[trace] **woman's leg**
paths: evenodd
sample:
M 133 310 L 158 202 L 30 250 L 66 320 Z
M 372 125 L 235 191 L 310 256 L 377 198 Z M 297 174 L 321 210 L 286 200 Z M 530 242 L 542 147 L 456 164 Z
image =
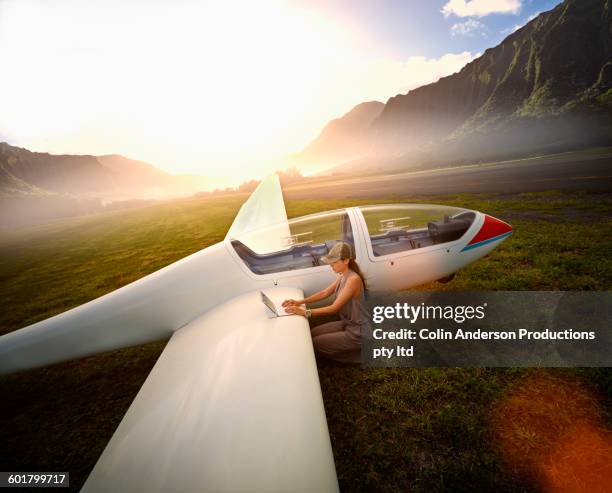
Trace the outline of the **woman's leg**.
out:
M 344 325 L 343 321 L 333 321 L 314 327 L 311 331 L 311 335 L 313 339 L 319 336 L 324 334 L 342 331 Z
M 360 362 L 361 342 L 353 337 L 344 330 L 340 331 L 330 331 L 313 337 L 313 346 L 317 355 L 337 361 L 344 362 L 352 362 L 356 363 Z

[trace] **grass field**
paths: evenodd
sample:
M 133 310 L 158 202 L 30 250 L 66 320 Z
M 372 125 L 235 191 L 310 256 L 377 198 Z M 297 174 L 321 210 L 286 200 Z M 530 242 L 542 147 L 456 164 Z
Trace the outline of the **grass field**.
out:
M 563 415 L 563 406 L 557 408 L 543 432 L 500 426 L 496 416 L 508 395 L 515 403 L 528 382 L 537 377 L 548 382 L 547 389 L 573 385 L 593 398 L 597 426 L 604 430 L 611 421 L 612 373 L 609 369 L 538 370 L 534 369 L 365 369 L 320 361 L 319 372 L 339 479 L 342 491 L 539 491 L 537 470 L 510 460 L 502 437 L 514 437 L 512 443 L 528 457 L 548 448 L 557 414 Z M 172 202 L 142 209 L 93 215 L 1 234 L 0 239 L 0 335 L 96 298 L 222 239 L 246 195 L 231 195 Z M 162 341 L 0 378 L 0 471 L 71 471 L 72 491 L 78 491 L 164 347 Z M 609 290 L 612 285 L 612 194 L 549 192 L 507 195 L 479 194 L 429 197 L 395 197 L 385 200 L 299 200 L 286 204 L 290 217 L 357 204 L 395 202 L 437 203 L 477 209 L 512 223 L 516 233 L 486 258 L 461 271 L 452 283 L 419 287 L 428 290 Z

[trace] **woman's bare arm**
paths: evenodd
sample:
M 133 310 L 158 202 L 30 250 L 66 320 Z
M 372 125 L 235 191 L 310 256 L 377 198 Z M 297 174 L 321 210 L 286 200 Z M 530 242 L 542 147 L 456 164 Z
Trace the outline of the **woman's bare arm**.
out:
M 291 305 L 295 306 L 314 302 L 322 300 L 332 295 L 335 291 L 336 287 L 340 280 L 340 276 L 334 282 L 324 289 L 302 300 L 285 300 L 282 304 L 283 307 L 291 306 Z
M 311 315 L 325 315 L 334 314 L 338 312 L 344 304 L 348 302 L 361 288 L 361 279 L 357 276 L 353 276 L 348 279 L 344 287 L 337 297 L 333 304 L 325 307 L 312 309 L 311 311 Z M 306 311 L 305 308 L 302 308 L 297 305 L 291 305 L 286 308 L 288 312 L 297 314 L 304 315 Z
M 311 315 L 316 316 L 334 314 L 340 311 L 341 307 L 345 305 L 360 289 L 361 281 L 358 276 L 352 276 L 347 281 L 344 287 L 335 300 L 333 304 L 325 307 L 317 308 L 311 310 Z

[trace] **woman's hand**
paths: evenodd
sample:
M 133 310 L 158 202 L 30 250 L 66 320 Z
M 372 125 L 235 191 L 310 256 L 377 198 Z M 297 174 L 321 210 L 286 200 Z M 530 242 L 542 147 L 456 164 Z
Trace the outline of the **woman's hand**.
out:
M 291 299 L 289 299 L 284 301 L 283 300 L 282 307 L 286 308 L 292 306 L 297 306 L 303 303 L 303 301 L 299 301 Z
M 305 308 L 300 307 L 297 305 L 290 305 L 285 307 L 285 311 L 288 313 L 305 316 L 306 311 Z

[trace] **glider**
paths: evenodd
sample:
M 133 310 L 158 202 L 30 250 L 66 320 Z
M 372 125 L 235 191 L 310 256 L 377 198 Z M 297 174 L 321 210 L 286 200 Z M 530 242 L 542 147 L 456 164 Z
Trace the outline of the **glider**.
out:
M 300 299 L 328 286 L 336 275 L 320 260 L 338 240 L 351 244 L 370 290 L 398 290 L 452 277 L 457 270 L 486 255 L 512 233 L 511 225 L 477 211 L 444 206 L 409 204 L 350 207 L 288 220 L 277 174 L 264 179 L 242 206 L 224 240 L 86 304 L 0 337 L 0 375 L 170 337 L 171 338 L 85 483 L 82 492 L 179 491 L 268 491 L 338 492 L 338 484 L 308 323 L 300 316 L 274 318 L 260 300 L 261 289 L 278 304 L 288 298 Z

